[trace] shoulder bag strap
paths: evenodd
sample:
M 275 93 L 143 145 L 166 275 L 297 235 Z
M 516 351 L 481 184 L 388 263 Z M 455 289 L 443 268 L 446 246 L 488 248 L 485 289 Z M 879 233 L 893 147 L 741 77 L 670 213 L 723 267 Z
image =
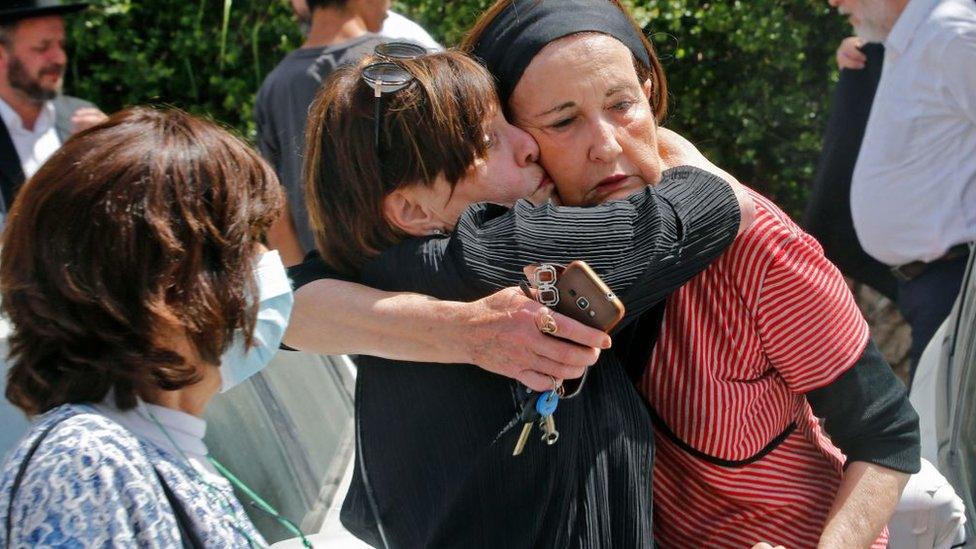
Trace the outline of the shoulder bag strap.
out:
M 204 545 L 196 534 L 192 526 L 192 522 L 186 510 L 167 484 L 159 470 L 154 467 L 155 474 L 162 488 L 166 498 L 173 511 L 174 517 L 178 525 L 183 549 L 204 549 Z
M 6 530 L 6 547 L 10 546 L 12 523 L 12 517 L 14 500 L 25 475 L 29 462 L 43 441 L 54 428 L 74 415 L 69 415 L 54 422 L 44 429 L 38 437 L 34 441 L 23 458 L 12 485 L 5 524 Z
M 26 453 L 19 467 L 11 488 L 11 491 L 5 523 L 6 531 L 5 547 L 10 547 L 12 532 L 12 517 L 14 500 L 25 475 L 29 462 L 41 444 L 55 427 L 74 415 L 69 415 L 54 422 L 43 430 L 39 436 L 35 439 Z M 158 471 L 154 468 L 157 478 L 172 509 L 178 525 L 184 549 L 203 549 L 204 545 L 199 540 L 188 525 L 192 524 L 185 510 L 176 498 Z

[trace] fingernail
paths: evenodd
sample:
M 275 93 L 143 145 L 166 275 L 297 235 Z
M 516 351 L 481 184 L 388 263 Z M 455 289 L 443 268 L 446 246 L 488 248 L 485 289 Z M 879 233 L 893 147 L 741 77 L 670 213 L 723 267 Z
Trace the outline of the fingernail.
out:
M 606 338 L 608 339 L 605 339 L 603 344 L 601 348 L 605 350 L 611 348 L 612 344 L 612 340 L 610 338 Z

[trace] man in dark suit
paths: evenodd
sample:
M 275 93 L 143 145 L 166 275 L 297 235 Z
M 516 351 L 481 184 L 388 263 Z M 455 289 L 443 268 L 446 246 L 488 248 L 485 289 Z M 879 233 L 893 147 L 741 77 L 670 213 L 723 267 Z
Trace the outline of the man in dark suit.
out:
M 845 275 L 870 286 L 893 301 L 897 300 L 897 282 L 888 267 L 866 253 L 858 240 L 854 229 L 849 199 L 852 176 L 880 77 L 884 58 L 884 47 L 879 43 L 864 44 L 853 37 L 845 40 L 837 53 L 838 66 L 841 70 L 839 81 L 834 91 L 820 159 L 818 163 L 804 220 L 805 229 L 820 241 L 828 258 L 837 265 Z
M 4 123 L 0 125 L 0 195 L 3 211 L 9 209 L 21 184 L 74 133 L 105 120 L 105 115 L 91 103 L 61 94 L 67 59 L 65 48 L 66 36 L 63 15 L 86 8 L 85 3 L 66 3 L 59 0 L 10 0 L 0 6 L 0 117 Z

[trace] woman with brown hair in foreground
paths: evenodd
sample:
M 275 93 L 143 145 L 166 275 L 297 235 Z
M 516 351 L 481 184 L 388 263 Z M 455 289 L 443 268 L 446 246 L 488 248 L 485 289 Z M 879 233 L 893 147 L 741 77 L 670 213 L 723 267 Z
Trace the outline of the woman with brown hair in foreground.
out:
M 291 289 L 277 252 L 262 253 L 261 237 L 282 206 L 282 192 L 271 168 L 245 144 L 210 122 L 179 112 L 132 107 L 67 141 L 22 189 L 7 221 L 0 270 L 3 311 L 12 325 L 7 398 L 34 420 L 28 433 L 12 451 L 0 474 L 0 538 L 9 546 L 259 547 L 266 545 L 235 496 L 231 484 L 239 482 L 206 453 L 203 413 L 210 399 L 262 368 L 277 348 L 291 307 Z M 257 507 L 276 515 L 275 511 L 258 499 Z

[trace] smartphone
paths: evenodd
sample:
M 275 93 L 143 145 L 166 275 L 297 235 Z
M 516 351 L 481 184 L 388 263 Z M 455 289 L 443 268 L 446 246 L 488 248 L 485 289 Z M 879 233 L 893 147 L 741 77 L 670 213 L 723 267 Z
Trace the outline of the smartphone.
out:
M 584 261 L 577 260 L 572 262 L 564 268 L 551 265 L 531 266 L 526 268 L 526 275 L 535 282 L 536 292 L 535 298 L 559 313 L 608 333 L 618 324 L 625 314 L 625 308 L 622 302 L 614 293 Z M 564 380 L 560 397 L 564 399 L 573 398 L 579 394 L 589 373 L 589 368 L 580 379 Z M 526 284 L 523 289 L 529 297 L 533 297 Z
M 578 260 L 572 262 L 559 274 L 555 284 L 560 301 L 552 308 L 560 313 L 592 327 L 609 333 L 624 317 L 625 308 L 622 302 L 586 262 Z

